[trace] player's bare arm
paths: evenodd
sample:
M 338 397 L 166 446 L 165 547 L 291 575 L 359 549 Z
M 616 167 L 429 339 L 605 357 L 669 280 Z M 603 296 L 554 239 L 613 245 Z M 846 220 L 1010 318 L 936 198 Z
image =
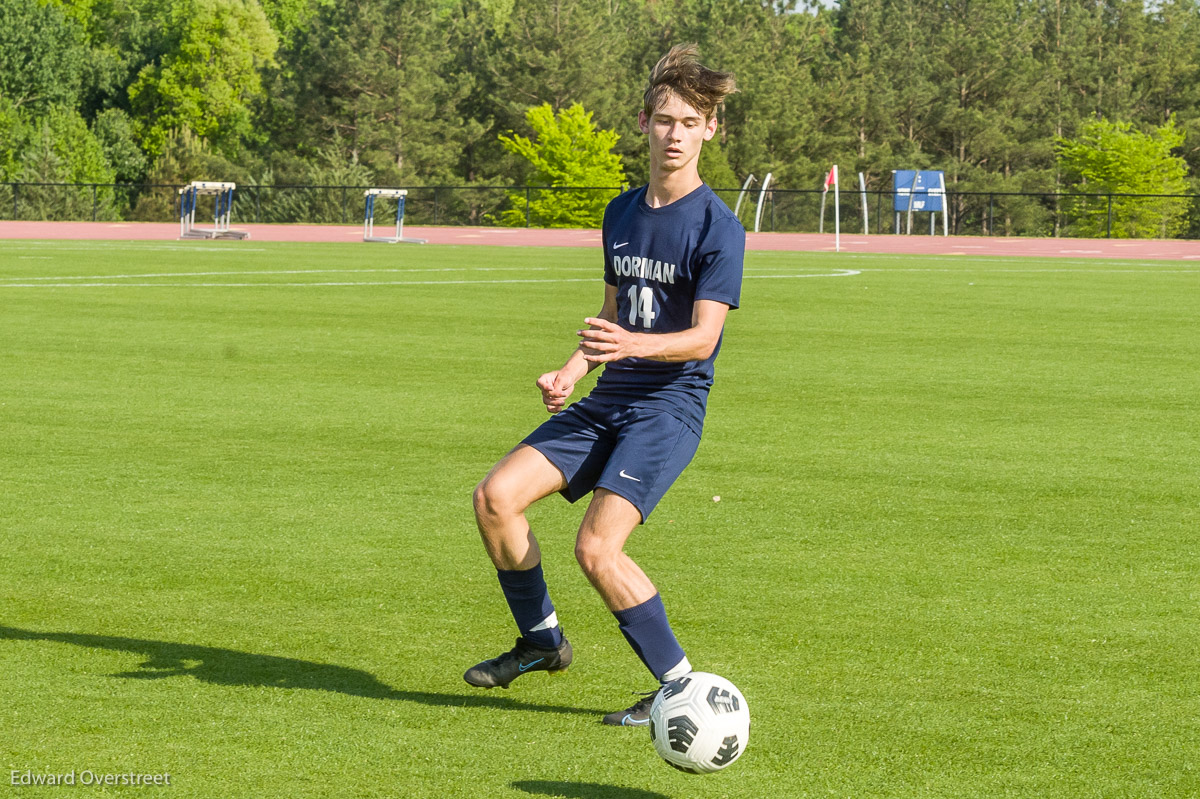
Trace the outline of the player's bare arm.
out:
M 725 303 L 709 300 L 698 300 L 693 305 L 692 326 L 686 330 L 672 333 L 639 333 L 626 330 L 611 320 L 592 318 L 584 320 L 592 328 L 578 331 L 582 341 L 583 358 L 592 365 L 633 357 L 668 362 L 681 362 L 706 359 L 711 356 L 718 343 L 729 308 Z
M 587 348 L 582 342 L 560 369 L 541 375 L 536 382 L 537 387 L 541 390 L 547 411 L 552 414 L 561 411 L 574 388 L 576 382 L 599 365 L 600 361 L 587 361 L 586 355 L 598 352 Z M 596 318 L 610 323 L 616 319 L 617 311 L 616 287 L 606 286 L 604 303 Z

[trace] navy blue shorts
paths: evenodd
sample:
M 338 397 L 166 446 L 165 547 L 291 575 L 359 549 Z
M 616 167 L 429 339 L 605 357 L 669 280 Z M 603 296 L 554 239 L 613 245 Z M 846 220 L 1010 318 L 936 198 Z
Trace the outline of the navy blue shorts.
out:
M 568 486 L 560 493 L 572 503 L 598 488 L 608 489 L 630 501 L 640 512 L 643 523 L 695 454 L 701 437 L 682 421 L 665 411 L 607 404 L 593 400 L 589 397 L 573 404 L 550 418 L 521 442 L 539 450 L 564 476 Z

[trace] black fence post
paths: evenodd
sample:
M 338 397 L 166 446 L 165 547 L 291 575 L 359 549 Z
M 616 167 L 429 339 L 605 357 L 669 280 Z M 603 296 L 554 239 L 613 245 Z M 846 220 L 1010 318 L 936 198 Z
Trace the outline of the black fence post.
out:
M 439 207 L 438 188 L 434 186 L 433 193 L 433 224 L 438 225 Z
M 259 223 L 260 219 L 260 206 L 261 186 L 255 186 L 255 224 Z
M 988 226 L 988 235 L 995 236 L 994 209 L 994 195 L 989 195 Z
M 346 201 L 347 196 L 346 191 L 346 186 L 341 186 L 341 223 L 345 225 L 346 219 Z
M 19 191 L 20 183 L 13 183 L 13 220 L 19 220 Z
M 528 185 L 525 190 L 525 204 L 526 228 L 530 227 L 530 190 Z
M 1107 219 L 1107 228 L 1106 237 L 1111 239 L 1112 219 L 1112 196 L 1110 193 L 1107 197 L 1108 202 Z
M 92 201 L 93 206 L 92 213 L 92 221 L 95 222 L 97 221 L 97 184 L 92 184 Z

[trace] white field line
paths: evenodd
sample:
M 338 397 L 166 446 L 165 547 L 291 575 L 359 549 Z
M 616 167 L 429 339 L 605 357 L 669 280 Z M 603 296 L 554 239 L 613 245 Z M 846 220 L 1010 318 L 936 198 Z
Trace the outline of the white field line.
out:
M 185 282 L 130 282 L 152 278 L 215 277 L 231 275 L 251 275 L 267 277 L 278 275 L 383 273 L 434 273 L 494 271 L 565 271 L 560 267 L 506 267 L 486 268 L 465 267 L 458 268 L 283 270 L 227 272 L 161 273 L 59 277 L 19 278 L 0 278 L 0 288 L 40 288 L 151 287 L 249 288 L 284 287 L 400 286 L 407 285 L 472 285 L 595 282 L 599 276 L 572 278 L 565 277 L 372 281 L 321 281 L 287 282 L 280 281 L 234 282 L 189 281 Z M 856 270 L 836 270 L 828 273 L 792 274 L 749 274 L 744 277 L 752 279 L 787 279 L 854 276 L 861 273 Z M 577 268 L 573 271 L 595 271 L 589 268 Z
M 466 280 L 362 281 L 282 282 L 160 282 L 146 283 L 124 282 L 25 283 L 0 283 L 0 288 L 83 288 L 106 287 L 188 287 L 211 288 L 225 287 L 236 288 L 313 287 L 378 286 L 456 285 L 594 282 L 597 277 L 573 278 Z
M 796 274 L 743 274 L 743 279 L 786 279 L 853 276 L 862 274 L 862 270 L 836 269 L 832 272 L 826 273 Z
M 82 239 L 70 240 L 25 240 L 12 239 L 0 241 L 4 250 L 29 249 L 52 250 L 93 250 L 97 249 L 114 250 L 174 250 L 228 252 L 241 251 L 264 252 L 271 248 L 227 242 L 223 244 L 211 243 L 207 244 L 172 241 L 135 241 Z
M 594 267 L 475 267 L 460 267 L 216 271 L 70 276 L 25 277 L 0 277 L 0 288 L 196 287 L 207 288 L 398 286 L 529 284 L 592 282 L 597 279 Z M 764 270 L 745 273 L 744 279 L 795 279 L 854 276 L 869 273 L 904 272 L 908 273 L 1033 274 L 1200 274 L 1200 268 L 1164 269 L 1157 262 L 1135 261 L 1113 261 L 1098 269 L 1096 260 L 1063 261 L 1069 268 L 990 268 L 996 263 L 1023 263 L 1022 259 L 989 258 L 985 263 L 966 263 L 959 257 L 935 257 L 926 260 L 954 262 L 954 267 L 898 267 L 850 269 L 835 268 L 828 272 L 795 273 L 793 267 L 777 266 L 781 273 L 772 273 L 769 266 Z M 247 276 L 266 278 L 277 276 L 363 274 L 440 274 L 514 271 L 528 272 L 588 272 L 588 277 L 504 278 L 424 280 L 358 281 L 275 281 L 267 279 L 253 282 L 199 281 L 181 281 L 180 278 Z M 885 256 L 846 254 L 846 258 L 890 258 L 910 260 L 911 256 Z M 1105 268 L 1109 265 L 1136 268 Z
M 1117 266 L 1140 266 L 1149 268 L 1158 264 L 1181 260 L 1198 260 L 1200 255 L 1186 255 L 1176 259 L 1135 260 L 1096 258 L 1065 258 L 1058 256 L 1012 256 L 931 254 L 879 253 L 843 253 L 835 257 L 842 259 L 907 260 L 921 259 L 932 262 L 946 262 L 961 265 L 981 258 L 988 264 L 1001 263 L 1023 263 L 1032 258 L 1044 258 L 1067 264 L 1085 264 L 1094 266 L 1099 263 Z M 268 252 L 267 248 L 212 246 L 193 244 L 137 244 L 96 241 L 78 245 L 64 245 L 58 242 L 9 244 L 0 244 L 0 255 L 5 252 L 28 251 L 44 252 L 49 251 L 94 251 L 98 249 L 140 251 L 179 251 L 224 254 L 252 252 Z M 763 250 L 754 252 L 755 258 L 789 257 L 797 255 L 826 253 Z M 913 268 L 902 271 L 937 271 Z M 1071 271 L 1067 270 L 1019 270 L 1024 271 Z M 946 271 L 964 271 L 966 267 L 960 266 L 957 270 Z M 867 271 L 891 271 L 871 269 Z
M 1200 274 L 1200 268 L 1188 269 L 1166 269 L 1156 268 L 1134 269 L 1087 269 L 1083 268 L 1061 269 L 978 269 L 966 267 L 955 269 L 927 268 L 905 268 L 865 269 L 860 271 L 879 274 L 896 273 L 928 273 L 951 274 L 955 273 L 990 274 L 1050 274 L 1054 273 L 1065 274 L 1145 274 L 1149 275 L 1164 274 Z
M 18 245 L 0 245 L 0 251 L 5 252 L 21 251 L 58 252 L 67 252 L 82 251 L 93 252 L 99 249 L 109 251 L 115 250 L 132 251 L 180 251 L 227 254 L 249 252 L 266 252 L 267 248 L 238 247 L 234 249 L 222 246 L 214 247 L 179 245 L 132 246 L 124 245 L 105 245 L 100 242 L 96 242 L 96 246 L 79 246 L 47 245 L 41 246 L 28 244 Z
M 974 256 L 889 254 L 864 254 L 846 253 L 838 257 L 850 259 L 913 261 L 918 259 L 935 263 L 943 262 L 956 264 L 955 268 L 936 269 L 919 267 L 890 267 L 883 269 L 866 268 L 862 271 L 883 272 L 893 271 L 918 272 L 1006 271 L 1019 272 L 1068 272 L 1072 271 L 1093 272 L 1120 271 L 1101 268 L 1096 268 L 1100 265 L 1120 267 L 1142 267 L 1140 271 L 1159 272 L 1166 271 L 1156 266 L 1173 263 L 1171 259 L 1153 260 L 1141 260 L 1045 257 L 1041 260 L 1052 260 L 1065 266 L 1078 265 L 1091 267 L 1087 269 L 1033 268 L 1010 270 L 994 270 L 986 268 L 993 264 L 1021 264 L 1040 257 L 1036 256 L 1010 257 L 986 256 Z
M 8 277 L 0 278 L 0 283 L 23 280 L 42 281 L 83 281 L 164 278 L 204 277 L 259 275 L 347 274 L 370 273 L 438 273 L 470 271 L 475 272 L 514 271 L 548 271 L 552 270 L 567 271 L 560 267 L 529 267 L 515 266 L 509 267 L 392 268 L 358 269 L 271 270 L 220 271 L 128 274 L 108 275 L 28 277 L 16 278 Z M 574 271 L 585 271 L 582 267 Z

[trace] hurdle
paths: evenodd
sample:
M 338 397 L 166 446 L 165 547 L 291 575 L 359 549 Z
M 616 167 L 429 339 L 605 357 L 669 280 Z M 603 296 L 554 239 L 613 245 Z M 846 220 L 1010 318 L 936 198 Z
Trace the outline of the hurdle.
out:
M 408 238 L 403 237 L 403 222 L 407 190 L 397 189 L 370 188 L 364 192 L 365 199 L 364 226 L 363 242 L 372 242 L 395 243 L 401 242 L 426 244 L 426 239 Z M 396 226 L 394 236 L 374 236 L 374 216 L 376 199 L 380 197 L 395 198 L 397 202 L 395 222 Z
M 234 191 L 237 184 L 230 182 L 194 181 L 179 190 L 180 239 L 229 239 L 242 240 L 250 237 L 249 232 L 231 229 L 230 222 Z M 214 228 L 199 228 L 194 225 L 198 198 L 203 195 L 214 195 Z

